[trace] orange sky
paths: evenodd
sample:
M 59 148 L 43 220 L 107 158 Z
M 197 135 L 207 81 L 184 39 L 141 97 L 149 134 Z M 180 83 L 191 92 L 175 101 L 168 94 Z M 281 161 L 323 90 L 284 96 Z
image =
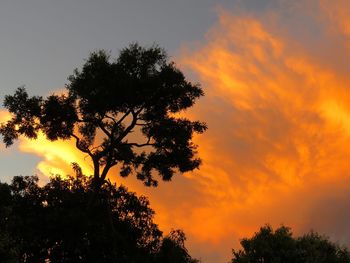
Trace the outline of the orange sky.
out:
M 290 33 L 282 23 L 283 15 L 271 9 L 259 15 L 242 11 L 234 12 L 218 9 L 218 22 L 207 33 L 204 43 L 185 44 L 176 60 L 183 70 L 189 73 L 203 85 L 206 95 L 188 114 L 191 118 L 206 121 L 209 127 L 206 133 L 195 138 L 199 146 L 199 154 L 203 161 L 201 169 L 183 176 L 178 176 L 170 183 L 160 183 L 159 188 L 146 188 L 134 178 L 120 179 L 114 173 L 110 177 L 127 185 L 131 190 L 147 195 L 157 213 L 156 220 L 165 232 L 173 228 L 183 228 L 187 235 L 190 249 L 195 256 L 206 258 L 206 262 L 227 262 L 232 248 L 237 248 L 239 239 L 252 233 L 267 222 L 275 226 L 285 224 L 292 227 L 295 233 L 299 233 L 313 229 L 343 243 L 350 244 L 350 235 L 348 205 L 350 201 L 350 76 L 349 72 L 350 50 L 350 1 L 338 0 L 336 7 L 331 0 L 307 0 L 285 6 L 292 12 L 296 12 L 314 22 L 319 38 L 309 40 L 308 28 L 299 28 Z M 71 173 L 69 162 L 78 161 L 87 174 L 91 168 L 87 159 L 74 149 L 74 144 L 67 142 L 49 143 L 42 137 L 37 141 L 21 139 L 18 147 L 21 151 L 34 153 L 42 157 L 36 168 L 45 175 L 52 173 Z

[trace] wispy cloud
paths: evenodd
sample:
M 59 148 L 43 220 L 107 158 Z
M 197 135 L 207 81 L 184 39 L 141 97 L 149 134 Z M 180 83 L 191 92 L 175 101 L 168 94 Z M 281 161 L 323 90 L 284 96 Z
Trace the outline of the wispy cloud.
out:
M 194 216 L 187 220 L 189 232 L 198 238 L 215 244 L 230 237 L 234 240 L 250 234 L 264 223 L 285 224 L 294 227 L 298 232 L 312 229 L 326 233 L 336 239 L 348 242 L 350 229 L 345 223 L 350 217 L 344 208 L 350 201 L 349 189 L 350 125 L 349 77 L 345 67 L 336 59 L 341 55 L 347 62 L 349 58 L 348 42 L 347 27 L 350 16 L 345 11 L 348 4 L 345 0 L 336 7 L 328 1 L 321 1 L 319 5 L 314 1 L 317 8 L 313 18 L 323 22 L 319 35 L 329 48 L 309 53 L 310 45 L 290 34 L 282 31 L 278 24 L 281 18 L 270 19 L 271 13 L 264 18 L 251 15 L 236 15 L 221 9 L 219 23 L 210 30 L 207 36 L 207 42 L 184 54 L 182 64 L 196 73 L 200 81 L 206 89 L 207 97 L 196 109 L 195 117 L 205 117 L 209 126 L 208 133 L 200 138 L 200 154 L 205 162 L 195 181 L 202 186 L 203 206 L 194 208 Z M 306 14 L 311 10 L 299 10 Z M 340 49 L 346 53 L 339 54 Z
M 30 153 L 34 153 L 43 158 L 37 165 L 37 168 L 40 173 L 44 175 L 49 176 L 58 174 L 63 175 L 72 174 L 72 162 L 75 162 L 79 164 L 85 174 L 90 175 L 92 174 L 92 165 L 88 156 L 86 156 L 78 150 L 75 146 L 75 142 L 71 140 L 61 141 L 54 141 L 54 142 L 47 140 L 43 134 L 39 134 L 38 138 L 36 140 L 32 140 L 24 138 L 20 138 L 19 149 L 20 151 Z

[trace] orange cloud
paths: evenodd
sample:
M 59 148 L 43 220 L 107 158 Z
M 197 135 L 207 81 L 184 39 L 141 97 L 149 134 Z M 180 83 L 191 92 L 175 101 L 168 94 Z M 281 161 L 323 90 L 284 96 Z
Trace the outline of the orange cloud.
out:
M 196 73 L 206 90 L 207 98 L 196 110 L 195 116 L 208 119 L 209 132 L 200 139 L 200 154 L 204 161 L 203 167 L 194 179 L 202 187 L 203 206 L 194 208 L 192 216 L 184 224 L 190 234 L 215 245 L 232 236 L 232 247 L 234 240 L 251 234 L 261 225 L 268 222 L 277 225 L 282 223 L 292 226 L 299 232 L 313 228 L 333 236 L 338 240 L 345 239 L 350 230 L 346 225 L 337 225 L 338 221 L 344 221 L 333 209 L 350 201 L 350 196 L 345 194 L 350 190 L 349 158 L 350 154 L 350 97 L 349 89 L 350 77 L 332 63 L 319 64 L 320 58 L 314 57 L 290 39 L 278 34 L 262 21 L 250 16 L 236 16 L 221 11 L 219 23 L 208 33 L 207 42 L 196 50 L 186 53 L 183 57 L 182 64 Z M 323 207 L 324 200 L 331 200 Z M 339 231 L 339 227 L 344 227 L 343 233 Z M 347 45 L 345 41 L 337 44 Z M 344 54 L 348 60 L 349 55 Z
M 350 36 L 350 5 L 349 1 L 345 0 L 339 0 L 335 3 L 334 1 L 328 0 L 320 0 L 319 2 L 325 19 L 328 19 L 328 25 L 330 29 L 336 33 L 340 33 L 345 35 Z
M 0 110 L 0 122 L 4 122 L 10 119 L 11 116 L 9 112 L 5 110 Z
M 25 138 L 20 138 L 19 150 L 23 152 L 34 153 L 40 156 L 44 159 L 37 164 L 37 168 L 40 173 L 46 176 L 49 176 L 58 174 L 63 175 L 72 174 L 72 170 L 71 165 L 73 161 L 79 164 L 85 174 L 90 175 L 92 174 L 92 168 L 89 157 L 84 155 L 84 154 L 75 148 L 75 142 L 71 140 L 67 141 L 54 141 L 54 142 L 47 140 L 43 134 L 39 134 L 38 138 L 36 140 L 32 140 Z

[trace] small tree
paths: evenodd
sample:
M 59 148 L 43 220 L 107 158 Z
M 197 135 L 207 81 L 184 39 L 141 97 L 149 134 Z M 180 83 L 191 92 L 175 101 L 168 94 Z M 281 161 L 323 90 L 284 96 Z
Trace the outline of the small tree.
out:
M 134 171 L 139 179 L 149 186 L 157 186 L 157 181 L 154 177 L 154 172 L 158 173 L 163 180 L 170 180 L 176 171 L 183 172 L 191 171 L 200 166 L 200 159 L 196 158 L 196 146 L 192 141 L 193 134 L 205 132 L 206 124 L 178 117 L 178 113 L 192 106 L 198 98 L 204 94 L 199 85 L 190 83 L 172 61 L 168 63 L 168 58 L 164 50 L 156 46 L 149 48 L 144 48 L 135 43 L 121 51 L 119 56 L 114 62 L 105 51 L 98 51 L 91 54 L 81 70 L 75 70 L 73 75 L 69 77 L 69 83 L 66 87 L 67 94 L 49 96 L 45 99 L 39 96 L 29 97 L 24 88 L 18 88 L 14 95 L 5 97 L 4 105 L 13 115 L 12 119 L 1 126 L 0 133 L 6 146 L 10 146 L 20 135 L 33 139 L 37 138 L 39 132 L 43 132 L 49 140 L 67 139 L 74 138 L 76 142 L 76 147 L 91 158 L 94 169 L 93 173 L 95 185 L 100 188 L 111 168 L 116 165 L 120 164 L 120 176 L 126 176 Z
M 185 246 L 186 237 L 184 232 L 180 230 L 172 230 L 169 235 L 163 238 L 158 254 L 157 253 L 155 262 L 164 263 L 162 262 L 173 263 L 200 263 L 200 261 L 191 257 L 188 252 Z
M 350 263 L 350 254 L 347 249 L 339 247 L 338 245 L 333 243 L 327 238 L 316 233 L 312 232 L 301 237 L 295 238 L 292 235 L 291 229 L 283 226 L 274 231 L 270 226 L 264 226 L 251 238 L 244 238 L 241 242 L 242 249 L 237 251 L 233 249 L 233 256 L 232 263 L 258 263 L 262 262 L 279 263 Z

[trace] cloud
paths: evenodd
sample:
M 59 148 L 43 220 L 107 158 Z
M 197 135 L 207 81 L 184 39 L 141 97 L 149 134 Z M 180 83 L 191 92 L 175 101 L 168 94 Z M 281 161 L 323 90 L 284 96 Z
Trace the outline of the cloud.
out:
M 92 165 L 88 156 L 86 156 L 81 152 L 75 148 L 75 143 L 73 140 L 61 141 L 51 141 L 47 140 L 43 134 L 39 134 L 38 138 L 36 140 L 32 140 L 25 138 L 20 138 L 19 148 L 20 152 L 33 153 L 43 158 L 37 165 L 38 172 L 45 176 L 49 176 L 58 174 L 63 175 L 72 174 L 73 172 L 71 164 L 74 162 L 78 163 L 81 167 L 84 173 L 88 175 L 92 175 Z
M 349 227 L 345 224 L 350 218 L 350 214 L 344 209 L 350 201 L 348 193 L 350 189 L 349 159 L 350 155 L 350 108 L 349 77 L 342 65 L 336 61 L 339 50 L 346 50 L 347 39 L 335 39 L 339 49 L 322 50 L 323 54 L 309 51 L 309 44 L 284 33 L 270 20 L 258 19 L 252 15 L 240 16 L 221 10 L 219 23 L 209 31 L 206 43 L 184 53 L 181 64 L 194 72 L 206 90 L 206 96 L 193 115 L 199 118 L 205 117 L 209 127 L 208 133 L 199 138 L 200 154 L 205 163 L 194 180 L 202 186 L 203 207 L 193 207 L 192 217 L 188 218 L 187 232 L 199 239 L 215 245 L 231 237 L 231 248 L 237 239 L 250 235 L 266 222 L 274 225 L 285 224 L 293 227 L 296 232 L 308 231 L 312 228 L 349 244 Z M 327 36 L 335 25 L 340 29 L 340 33 L 346 33 L 346 23 L 339 23 L 350 18 L 346 13 L 343 18 L 333 14 L 337 21 L 329 20 L 329 14 L 324 12 L 325 4 L 321 3 L 318 14 L 326 23 L 320 36 Z M 343 59 L 348 61 L 350 53 L 342 53 Z M 327 12 L 337 12 L 346 6 L 336 8 Z
M 218 12 L 219 20 L 208 32 L 205 42 L 187 46 L 178 58 L 180 66 L 188 73 L 193 73 L 205 89 L 206 95 L 187 115 L 193 119 L 199 119 L 207 122 L 210 130 L 194 139 L 199 145 L 199 154 L 203 161 L 201 169 L 183 176 L 176 176 L 171 183 L 161 183 L 158 188 L 146 188 L 132 176 L 126 179 L 118 178 L 116 169 L 112 171 L 111 178 L 127 185 L 132 190 L 150 197 L 152 207 L 157 211 L 156 220 L 162 229 L 181 228 L 187 233 L 191 250 L 194 254 L 203 258 L 203 262 L 227 262 L 232 247 L 237 248 L 239 239 L 250 235 L 266 222 L 276 226 L 283 224 L 293 227 L 297 234 L 313 229 L 331 236 L 335 240 L 350 244 L 348 223 L 350 216 L 347 207 L 350 201 L 350 95 L 349 54 L 350 15 L 347 1 L 334 2 L 325 0 L 316 1 L 310 0 L 292 6 L 285 1 L 270 1 L 279 3 L 279 9 L 266 5 L 263 11 L 247 12 L 242 8 L 238 12 L 222 9 Z M 73 142 L 48 142 L 41 136 L 38 141 L 21 140 L 19 149 L 44 157 L 37 167 L 43 174 L 58 173 L 71 173 L 70 163 L 77 160 L 89 174 L 90 168 L 88 159 L 76 150 Z
M 340 34 L 339 33 L 348 37 L 350 36 L 350 5 L 349 1 L 343 0 L 339 0 L 335 5 L 334 1 L 328 0 L 320 0 L 319 3 L 323 13 L 323 17 L 328 23 L 329 29 L 334 32 L 332 33 L 338 34 Z

